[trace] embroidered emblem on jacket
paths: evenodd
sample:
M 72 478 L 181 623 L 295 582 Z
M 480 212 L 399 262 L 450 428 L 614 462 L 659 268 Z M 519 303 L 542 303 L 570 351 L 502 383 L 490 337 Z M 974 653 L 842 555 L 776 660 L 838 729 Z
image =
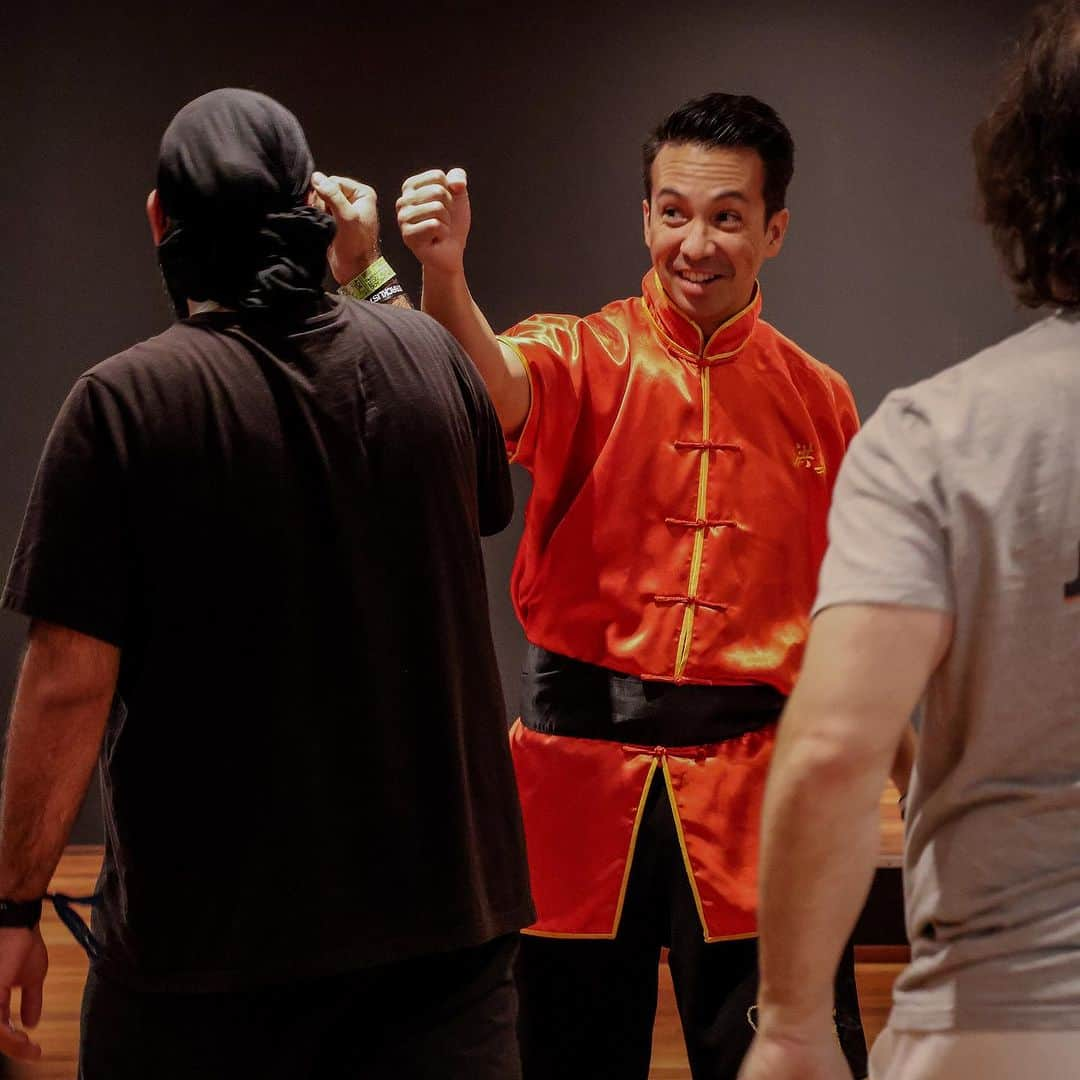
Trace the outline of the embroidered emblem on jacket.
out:
M 794 467 L 811 469 L 818 475 L 825 476 L 827 466 L 817 461 L 817 455 L 812 445 L 804 443 L 796 444 L 793 460 Z

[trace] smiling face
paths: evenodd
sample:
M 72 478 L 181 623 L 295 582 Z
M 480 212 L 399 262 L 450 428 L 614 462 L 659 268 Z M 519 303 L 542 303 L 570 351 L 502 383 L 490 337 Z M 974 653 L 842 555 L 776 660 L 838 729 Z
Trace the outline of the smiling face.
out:
M 694 143 L 667 143 L 661 147 L 651 167 L 651 197 L 643 203 L 645 242 L 664 288 L 679 310 L 698 325 L 707 339 L 721 324 L 749 303 L 761 265 L 780 251 L 788 222 L 788 211 L 782 208 L 767 219 L 763 190 L 765 176 L 763 162 L 757 151 L 743 147 L 710 148 Z

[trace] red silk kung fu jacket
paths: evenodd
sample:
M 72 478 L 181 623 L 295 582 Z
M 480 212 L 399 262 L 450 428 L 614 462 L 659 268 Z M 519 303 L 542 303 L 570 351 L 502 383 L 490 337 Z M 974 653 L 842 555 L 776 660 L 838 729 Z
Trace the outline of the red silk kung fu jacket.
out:
M 510 588 L 527 639 L 559 654 L 646 679 L 731 686 L 763 683 L 790 694 L 801 663 L 826 535 L 826 518 L 837 468 L 859 421 L 847 382 L 760 319 L 761 292 L 705 341 L 699 327 L 677 311 L 651 269 L 643 281 L 643 296 L 611 303 L 588 318 L 545 314 L 525 320 L 499 338 L 519 354 L 531 380 L 530 415 L 509 452 L 534 478 Z M 755 733 L 678 757 L 665 750 L 538 734 L 517 724 L 512 736 L 539 918 L 533 933 L 611 938 L 616 933 L 637 826 L 654 766 L 663 768 L 707 940 L 747 935 L 755 932 L 757 825 L 772 736 Z

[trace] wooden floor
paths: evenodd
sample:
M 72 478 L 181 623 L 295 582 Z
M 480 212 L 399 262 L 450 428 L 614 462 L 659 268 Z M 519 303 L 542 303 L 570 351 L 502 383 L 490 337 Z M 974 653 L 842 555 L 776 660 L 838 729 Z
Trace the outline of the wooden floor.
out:
M 87 966 L 84 954 L 48 906 L 42 920 L 42 930 L 50 954 L 50 969 L 46 980 L 44 1014 L 36 1035 L 43 1048 L 43 1059 L 33 1067 L 14 1068 L 11 1075 L 26 1080 L 73 1080 L 75 1072 L 80 999 Z M 857 950 L 857 977 L 864 1027 L 871 1043 L 883 1026 L 889 1010 L 892 984 L 902 966 L 898 950 Z M 690 1080 L 670 978 L 666 965 L 662 964 L 651 1076 L 652 1080 Z M 101 849 L 72 847 L 64 854 L 52 888 L 75 896 L 92 892 L 101 860 Z M 895 793 L 886 793 L 882 800 L 882 846 L 881 865 L 897 866 L 902 844 L 902 831 L 895 810 Z

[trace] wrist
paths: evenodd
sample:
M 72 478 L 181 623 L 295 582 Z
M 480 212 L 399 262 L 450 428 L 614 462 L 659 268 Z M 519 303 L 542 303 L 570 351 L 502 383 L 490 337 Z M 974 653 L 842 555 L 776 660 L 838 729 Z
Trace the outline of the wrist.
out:
M 397 282 L 397 275 L 385 258 L 378 256 L 359 273 L 339 286 L 338 293 L 363 301 L 370 300 Z
M 464 286 L 466 281 L 463 263 L 456 263 L 450 266 L 437 266 L 426 264 L 422 264 L 422 275 L 424 286 L 428 288 L 434 287 L 444 291 L 450 291 L 459 290 Z
M 376 247 L 363 255 L 346 261 L 339 259 L 336 265 L 331 261 L 331 271 L 332 275 L 339 286 L 344 286 L 361 276 L 382 258 L 378 245 Z
M 424 310 L 441 321 L 449 314 L 467 309 L 472 300 L 463 266 L 458 266 L 451 269 L 431 267 L 424 265 L 422 275 L 422 306 Z
M 765 1034 L 778 1035 L 797 1039 L 817 1037 L 823 1030 L 832 1031 L 834 1024 L 834 1003 L 830 995 L 820 1002 L 785 1003 L 774 1001 L 763 995 L 759 1000 L 757 1008 L 757 1029 Z
M 34 929 L 40 921 L 42 906 L 42 898 L 40 897 L 31 900 L 0 897 L 0 929 Z

